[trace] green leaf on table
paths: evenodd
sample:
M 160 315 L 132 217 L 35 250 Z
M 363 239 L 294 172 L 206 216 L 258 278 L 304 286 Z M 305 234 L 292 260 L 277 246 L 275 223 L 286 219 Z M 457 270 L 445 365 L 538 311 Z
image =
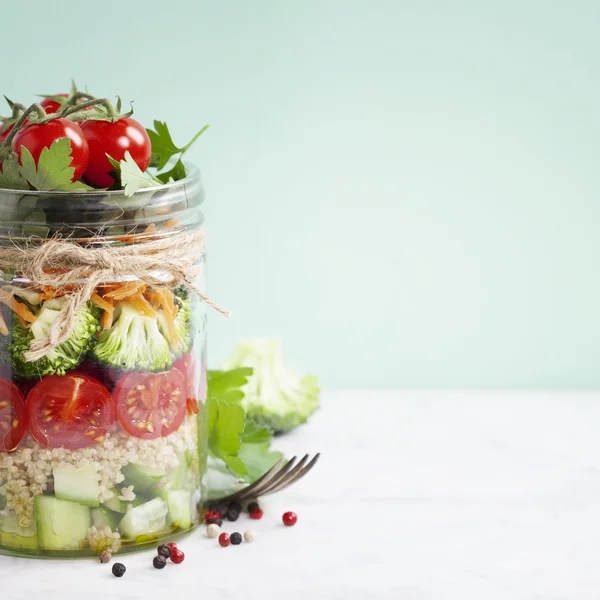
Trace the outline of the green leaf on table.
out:
M 241 436 L 242 443 L 257 443 L 270 442 L 273 433 L 266 427 L 259 425 L 253 420 L 247 417 L 246 420 L 244 430 Z
M 129 151 L 126 151 L 124 157 L 120 162 L 120 172 L 121 184 L 124 190 L 125 196 L 131 196 L 141 189 L 151 187 L 158 185 L 156 181 L 149 175 L 141 171 L 139 167 L 132 157 Z
M 29 189 L 29 184 L 22 176 L 20 172 L 20 166 L 18 163 L 18 158 L 16 154 L 12 153 L 2 162 L 2 171 L 0 171 L 0 187 L 10 189 L 20 189 L 24 190 Z
M 209 449 L 214 456 L 221 459 L 229 466 L 233 466 L 237 475 L 245 475 L 246 471 L 236 458 L 241 446 L 241 435 L 244 429 L 245 412 L 238 404 L 222 401 L 213 397 L 207 400 L 208 425 L 209 435 L 208 443 Z
M 70 140 L 65 137 L 53 142 L 49 148 L 42 148 L 37 164 L 27 148 L 23 146 L 21 152 L 21 162 L 20 173 L 36 190 L 51 191 L 69 191 L 88 190 L 93 189 L 80 182 L 71 182 L 75 169 L 71 165 L 71 150 Z
M 244 477 L 247 481 L 254 481 L 260 477 L 275 465 L 283 456 L 282 452 L 270 450 L 270 440 L 259 443 L 243 443 L 239 449 L 238 458 L 245 466 L 247 473 Z
M 165 122 L 154 120 L 154 130 L 147 128 L 147 132 L 150 138 L 152 147 L 152 155 L 150 165 L 160 170 L 165 166 L 171 157 L 178 153 L 182 152 L 183 149 L 176 146 L 173 141 L 169 129 Z
M 208 393 L 209 397 L 215 397 L 228 402 L 239 402 L 244 398 L 244 393 L 241 388 L 247 383 L 253 372 L 252 368 L 244 367 L 226 371 L 214 370 L 209 370 L 207 382 L 208 384 Z

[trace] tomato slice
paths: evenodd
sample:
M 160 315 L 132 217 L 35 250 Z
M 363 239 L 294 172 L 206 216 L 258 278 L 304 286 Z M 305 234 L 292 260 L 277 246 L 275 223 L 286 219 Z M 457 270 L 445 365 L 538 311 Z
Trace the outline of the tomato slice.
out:
M 11 382 L 5 379 L 0 379 L 0 452 L 10 452 L 16 449 L 22 440 L 27 430 L 27 421 L 24 400 L 23 396 L 17 387 Z
M 111 425 L 115 420 L 115 410 L 110 392 L 102 383 L 87 375 L 80 373 L 69 373 L 63 376 L 53 375 L 45 377 L 37 383 L 28 395 L 26 405 L 31 433 L 38 443 L 44 447 L 75 449 L 87 447 L 103 442 Z
M 155 373 L 131 372 L 124 375 L 118 382 L 114 392 L 118 418 L 124 429 L 134 437 L 145 439 L 154 439 L 160 437 L 165 437 L 179 428 L 186 414 L 186 379 L 183 373 L 176 367 L 167 372 Z

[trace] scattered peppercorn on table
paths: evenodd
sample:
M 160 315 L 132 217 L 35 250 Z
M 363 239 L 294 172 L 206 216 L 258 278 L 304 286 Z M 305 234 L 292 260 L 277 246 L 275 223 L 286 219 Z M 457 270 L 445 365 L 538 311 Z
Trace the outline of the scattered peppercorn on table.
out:
M 185 555 L 184 562 L 157 569 L 152 564 L 158 548 L 129 555 L 119 555 L 106 565 L 97 559 L 41 560 L 0 556 L 3 598 L 48 600 L 183 598 L 264 600 L 349 599 L 408 599 L 515 600 L 539 598 L 596 599 L 600 588 L 600 520 L 597 516 L 600 490 L 600 451 L 596 423 L 600 418 L 600 394 L 558 393 L 339 392 L 323 393 L 323 407 L 308 424 L 277 440 L 277 445 L 289 455 L 321 451 L 321 462 L 305 479 L 285 491 L 259 500 L 264 516 L 254 521 L 243 512 L 235 522 L 224 521 L 221 529 L 229 534 L 254 530 L 255 541 L 221 548 L 217 538 L 207 537 L 205 525 L 174 540 Z M 298 516 L 294 527 L 285 527 L 281 516 L 290 510 Z M 110 572 L 115 562 L 122 562 L 127 570 L 119 579 Z

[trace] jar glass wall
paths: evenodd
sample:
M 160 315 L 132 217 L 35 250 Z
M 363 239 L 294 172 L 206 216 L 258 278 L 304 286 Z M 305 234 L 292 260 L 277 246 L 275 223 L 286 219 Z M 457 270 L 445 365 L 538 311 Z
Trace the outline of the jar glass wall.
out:
M 76 314 L 75 325 L 68 339 L 43 357 L 30 361 L 31 341 L 47 338 L 70 293 L 79 290 L 86 280 L 73 281 L 68 287 L 36 286 L 36 282 L 24 278 L 17 264 L 4 268 L 0 292 L 0 552 L 29 556 L 66 557 L 95 555 L 105 549 L 115 553 L 139 549 L 193 528 L 201 522 L 201 505 L 205 497 L 207 438 L 205 413 L 206 385 L 205 354 L 206 304 L 184 285 L 171 289 L 149 286 L 130 276 L 101 281 L 90 300 Z M 89 250 L 125 247 L 154 240 L 181 238 L 201 228 L 204 193 L 198 171 L 189 167 L 190 176 L 184 180 L 124 196 L 123 192 L 47 193 L 0 190 L 0 247 L 42 245 L 58 236 Z M 204 291 L 204 255 L 193 257 L 193 283 Z

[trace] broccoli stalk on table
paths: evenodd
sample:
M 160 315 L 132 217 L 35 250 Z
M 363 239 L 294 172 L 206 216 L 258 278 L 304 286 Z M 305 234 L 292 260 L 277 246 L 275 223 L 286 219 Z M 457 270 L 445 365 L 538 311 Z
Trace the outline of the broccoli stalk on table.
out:
M 35 321 L 27 329 L 15 318 L 12 330 L 12 339 L 9 346 L 14 374 L 24 377 L 37 377 L 54 374 L 63 375 L 69 370 L 79 365 L 95 341 L 99 325 L 96 311 L 91 304 L 83 306 L 77 313 L 73 330 L 68 339 L 39 360 L 27 362 L 23 355 L 29 350 L 31 341 L 48 337 L 51 327 L 67 300 L 63 297 L 49 300 L 43 303 L 37 312 Z
M 286 432 L 305 422 L 310 415 L 319 408 L 319 385 L 317 377 L 309 375 L 301 376 L 283 365 L 281 345 L 278 339 L 259 339 L 245 341 L 237 346 L 224 368 L 251 367 L 253 372 L 243 390 L 245 395 L 241 403 L 247 415 L 260 424 L 268 427 L 275 432 Z

